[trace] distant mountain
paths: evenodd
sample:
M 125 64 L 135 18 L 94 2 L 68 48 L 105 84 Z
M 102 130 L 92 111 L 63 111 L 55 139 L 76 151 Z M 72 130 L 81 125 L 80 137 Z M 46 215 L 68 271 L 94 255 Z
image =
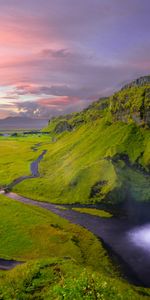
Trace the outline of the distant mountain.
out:
M 38 130 L 45 126 L 47 124 L 48 120 L 44 119 L 33 119 L 25 117 L 7 117 L 9 118 L 1 119 L 0 120 L 0 131 L 9 130 L 28 129 L 26 130 L 33 129 L 38 129 Z

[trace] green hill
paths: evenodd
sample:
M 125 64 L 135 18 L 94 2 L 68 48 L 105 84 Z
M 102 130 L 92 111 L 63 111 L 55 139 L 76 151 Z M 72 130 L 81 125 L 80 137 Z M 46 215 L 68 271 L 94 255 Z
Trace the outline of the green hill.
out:
M 50 131 L 51 142 L 47 147 L 48 151 L 40 166 L 41 177 L 37 179 L 33 179 L 22 183 L 14 188 L 17 192 L 36 199 L 58 203 L 97 203 L 101 202 L 110 203 L 122 202 L 126 200 L 145 201 L 150 201 L 150 123 L 150 76 L 139 79 L 126 86 L 111 97 L 100 99 L 81 112 L 50 119 L 48 126 L 43 131 Z

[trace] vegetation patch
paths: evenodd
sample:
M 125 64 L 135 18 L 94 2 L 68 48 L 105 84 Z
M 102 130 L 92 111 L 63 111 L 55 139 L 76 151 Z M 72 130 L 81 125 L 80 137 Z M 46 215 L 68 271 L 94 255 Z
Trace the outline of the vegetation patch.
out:
M 109 218 L 113 216 L 112 214 L 106 211 L 93 208 L 73 208 L 73 210 L 78 211 L 78 212 L 88 214 L 97 216 L 107 218 Z
M 104 300 L 148 300 L 150 296 L 150 293 L 148 289 L 141 288 L 137 288 L 130 286 L 124 281 L 111 277 L 105 275 L 107 274 L 92 271 L 91 269 L 83 268 L 73 260 L 54 258 L 53 259 L 41 260 L 35 262 L 31 262 L 17 267 L 13 270 L 6 273 L 0 273 L 0 299 L 7 300 L 26 300 L 30 299 L 57 300 L 72 300 L 70 299 L 79 300 L 95 300 L 99 299 Z
M 90 198 L 94 198 L 103 196 L 102 190 L 103 186 L 105 186 L 107 183 L 107 181 L 100 181 L 96 183 L 91 189 Z

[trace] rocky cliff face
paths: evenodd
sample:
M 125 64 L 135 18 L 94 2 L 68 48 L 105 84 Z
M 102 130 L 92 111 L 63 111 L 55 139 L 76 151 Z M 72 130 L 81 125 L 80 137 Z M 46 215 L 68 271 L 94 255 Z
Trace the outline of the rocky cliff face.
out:
M 125 85 L 122 89 L 123 91 L 123 89 L 127 89 L 133 87 L 137 87 L 145 85 L 148 85 L 146 84 L 150 85 L 150 75 L 146 76 L 144 76 L 137 79 Z
M 72 126 L 66 121 L 60 121 L 56 126 L 54 130 L 55 133 L 58 134 L 59 134 L 65 131 L 72 131 Z
M 120 91 L 116 93 L 111 97 L 110 106 L 110 110 L 113 116 L 113 119 L 116 121 L 130 122 L 132 121 L 139 125 L 143 126 L 147 125 L 146 126 L 150 127 L 150 76 L 145 76 L 147 77 L 142 77 L 134 81 L 127 85 Z

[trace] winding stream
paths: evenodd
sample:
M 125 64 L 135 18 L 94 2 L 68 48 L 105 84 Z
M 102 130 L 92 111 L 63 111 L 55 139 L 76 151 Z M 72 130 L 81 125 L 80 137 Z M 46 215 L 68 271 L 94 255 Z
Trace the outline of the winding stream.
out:
M 12 192 L 8 192 L 7 197 L 29 205 L 38 206 L 48 210 L 66 219 L 72 223 L 82 226 L 93 233 L 103 241 L 105 246 L 109 249 L 110 254 L 113 253 L 118 256 L 123 266 L 125 266 L 128 274 L 127 277 L 129 281 L 136 284 L 145 286 L 150 288 L 150 242 L 148 242 L 150 238 L 150 226 L 149 224 L 137 226 L 134 225 L 127 220 L 123 219 L 111 218 L 104 218 L 91 215 L 87 214 L 80 213 L 71 209 L 68 209 L 67 204 L 65 210 L 53 204 L 44 202 L 36 201 L 20 196 Z M 45 149 L 36 161 L 32 162 L 31 165 L 32 176 L 28 176 L 22 180 L 39 176 L 38 165 L 41 160 L 47 151 Z M 10 268 L 14 267 L 10 263 Z M 19 182 L 15 182 L 16 185 Z M 5 193 L 3 190 L 1 193 Z M 1 269 L 1 263 L 0 266 Z
M 43 158 L 47 151 L 48 150 L 43 150 L 43 151 L 39 157 L 34 161 L 31 163 L 30 167 L 31 175 L 27 176 L 22 176 L 16 179 L 5 188 L 5 190 L 6 192 L 10 190 L 16 185 L 20 183 L 25 180 L 33 178 L 36 178 L 40 176 L 38 168 L 38 166 L 40 162 Z

